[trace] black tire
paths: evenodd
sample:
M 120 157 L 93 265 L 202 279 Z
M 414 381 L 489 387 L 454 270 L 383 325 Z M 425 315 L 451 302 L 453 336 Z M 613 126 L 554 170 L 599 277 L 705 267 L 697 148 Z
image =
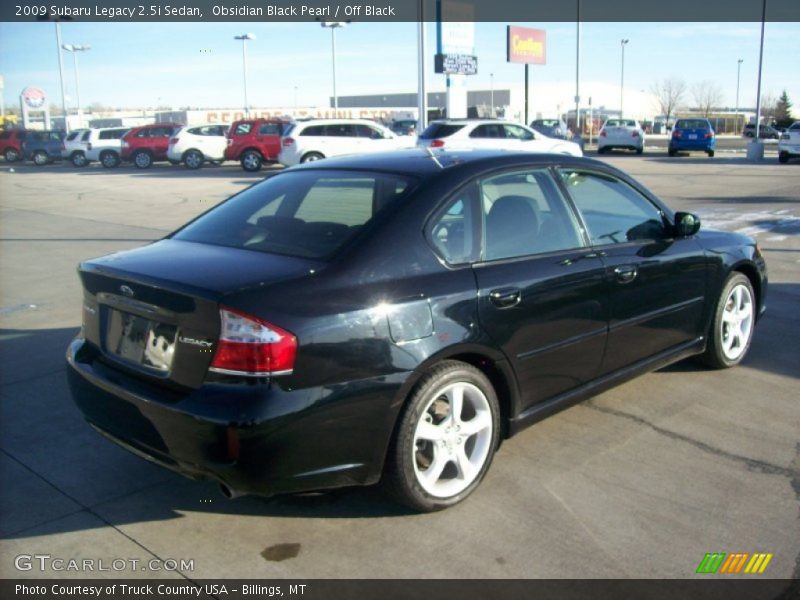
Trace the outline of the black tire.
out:
M 637 154 L 639 155 L 643 154 L 643 148 L 637 148 L 636 151 Z
M 181 161 L 176 160 L 168 159 L 168 161 L 171 165 L 176 166 L 180 165 L 181 163 Z
M 240 156 L 240 164 L 245 171 L 252 172 L 256 172 L 261 169 L 264 161 L 263 157 L 257 150 L 247 150 Z
M 385 489 L 398 501 L 418 511 L 429 512 L 445 509 L 462 501 L 477 488 L 488 470 L 499 441 L 500 417 L 499 405 L 495 391 L 486 376 L 475 367 L 458 361 L 446 360 L 438 364 L 421 378 L 402 411 L 387 459 L 386 470 L 382 483 Z M 462 389 L 463 411 L 453 420 L 447 390 Z M 420 426 L 441 434 L 441 438 L 418 437 Z M 426 483 L 425 474 L 431 469 L 436 469 L 436 474 Z M 472 433 L 461 433 L 461 427 L 469 428 L 481 427 Z M 443 493 L 433 494 L 423 486 L 433 487 Z M 442 413 L 443 406 L 447 408 L 447 415 Z M 456 493 L 447 495 L 450 489 Z
M 33 163 L 37 166 L 43 166 L 49 164 L 51 161 L 47 153 L 41 150 L 38 150 L 33 153 L 32 158 Z
M 707 153 L 709 157 L 714 157 L 715 155 L 715 151 L 713 150 L 709 150 Z
M 677 153 L 677 151 L 672 148 L 669 148 L 668 151 L 668 155 L 671 157 L 675 157 Z
M 76 151 L 71 154 L 70 159 L 71 163 L 76 167 L 81 168 L 86 166 L 90 163 L 86 158 L 85 154 L 81 151 Z
M 186 168 L 193 170 L 198 169 L 202 167 L 205 160 L 205 158 L 202 152 L 193 149 L 188 151 L 184 153 L 183 158 L 183 162 Z
M 310 162 L 323 159 L 325 156 L 318 152 L 310 152 L 303 155 L 300 161 L 302 163 Z
M 788 152 L 783 151 L 778 154 L 778 159 L 780 163 L 785 164 L 789 162 L 790 156 Z
M 101 163 L 104 168 L 115 168 L 119 166 L 121 161 L 120 157 L 116 152 L 110 151 L 103 151 L 99 157 Z
M 726 281 L 716 304 L 708 338 L 706 351 L 700 356 L 702 362 L 715 369 L 730 368 L 740 363 L 748 352 L 752 339 L 757 313 L 756 297 L 751 283 L 747 276 L 738 272 L 732 272 Z M 725 351 L 725 342 L 733 336 L 733 341 L 739 336 L 731 330 L 732 326 L 727 320 L 730 316 L 734 307 L 738 314 L 740 310 L 735 307 L 736 303 L 734 294 L 736 289 L 740 289 L 749 298 L 750 314 L 746 339 L 739 341 L 733 353 Z M 728 327 L 723 327 L 724 322 Z
M 132 161 L 135 166 L 140 169 L 147 169 L 151 167 L 153 162 L 152 155 L 147 151 L 143 150 L 139 150 L 134 153 L 132 157 Z
M 21 153 L 14 148 L 7 148 L 4 153 L 5 160 L 8 162 L 15 162 L 21 159 Z

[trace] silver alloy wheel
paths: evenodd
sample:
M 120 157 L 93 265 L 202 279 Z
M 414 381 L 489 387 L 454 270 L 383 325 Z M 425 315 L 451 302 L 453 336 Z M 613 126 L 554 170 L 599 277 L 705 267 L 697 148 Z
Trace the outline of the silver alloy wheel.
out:
M 8 148 L 5 153 L 5 157 L 8 162 L 14 162 L 19 160 L 20 156 L 19 152 L 12 148 Z
M 36 151 L 33 156 L 33 162 L 38 166 L 42 166 L 48 163 L 49 159 L 46 153 L 41 151 Z
M 202 164 L 203 160 L 203 155 L 196 151 L 191 151 L 185 156 L 184 161 L 187 167 L 191 169 L 195 169 L 199 168 Z
M 311 162 L 316 161 L 321 159 L 322 157 L 319 153 L 313 152 L 304 156 L 301 162 L 305 163 L 306 162 Z
M 259 158 L 256 154 L 252 152 L 248 152 L 243 156 L 242 161 L 244 168 L 248 170 L 258 170 L 261 162 Z
M 108 168 L 112 168 L 117 166 L 118 162 L 118 158 L 116 156 L 113 152 L 104 152 L 101 158 L 101 161 L 104 167 Z
M 134 158 L 134 162 L 137 168 L 147 168 L 151 166 L 152 160 L 150 156 L 145 152 L 137 152 Z
M 732 288 L 726 299 L 720 324 L 720 338 L 722 352 L 728 360 L 735 360 L 739 358 L 748 346 L 753 329 L 754 312 L 752 295 L 748 287 L 739 283 Z
M 75 152 L 72 156 L 71 161 L 74 166 L 78 167 L 82 167 L 88 164 L 88 160 L 83 152 Z
M 414 473 L 419 484 L 430 495 L 440 498 L 452 497 L 466 489 L 479 475 L 490 453 L 493 436 L 493 421 L 490 405 L 484 393 L 472 383 L 456 382 L 447 385 L 434 393 L 422 413 L 414 431 L 413 457 Z

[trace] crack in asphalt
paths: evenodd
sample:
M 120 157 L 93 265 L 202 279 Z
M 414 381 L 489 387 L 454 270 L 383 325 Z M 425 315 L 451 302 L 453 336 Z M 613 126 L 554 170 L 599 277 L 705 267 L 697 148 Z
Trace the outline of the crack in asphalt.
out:
M 728 452 L 710 445 L 704 442 L 658 426 L 642 418 L 632 414 L 598 405 L 591 400 L 584 404 L 589 408 L 607 414 L 630 420 L 647 427 L 669 438 L 685 442 L 711 454 L 745 464 L 751 470 L 771 475 L 780 475 L 791 479 L 800 477 L 800 473 L 797 469 L 784 467 L 749 457 Z

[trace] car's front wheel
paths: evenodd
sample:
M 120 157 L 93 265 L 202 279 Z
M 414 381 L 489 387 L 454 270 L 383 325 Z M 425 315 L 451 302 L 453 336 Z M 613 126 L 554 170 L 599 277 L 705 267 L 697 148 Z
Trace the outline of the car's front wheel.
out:
M 37 166 L 43 166 L 49 163 L 50 161 L 49 157 L 46 152 L 40 150 L 34 152 L 32 156 L 33 163 Z
M 70 159 L 72 163 L 75 167 L 84 167 L 88 165 L 88 161 L 84 153 L 80 151 L 72 152 Z
M 205 159 L 203 153 L 197 150 L 190 150 L 184 154 L 183 161 L 186 167 L 193 170 L 200 168 L 203 164 Z
M 490 382 L 483 373 L 471 365 L 456 361 L 443 361 L 421 378 L 403 411 L 387 464 L 384 483 L 390 493 L 399 501 L 417 510 L 428 512 L 444 509 L 457 503 L 469 496 L 480 483 L 490 466 L 499 438 L 499 406 L 496 394 Z
M 323 155 L 317 152 L 309 152 L 302 157 L 300 162 L 303 163 L 315 161 L 323 159 L 324 157 Z
M 715 153 L 715 151 L 713 150 L 709 150 L 707 153 L 709 157 L 714 157 Z
M 151 167 L 153 161 L 152 157 L 149 152 L 141 150 L 136 152 L 133 156 L 133 162 L 136 167 L 140 169 L 146 169 Z
M 743 273 L 735 272 L 730 275 L 723 288 L 716 306 L 706 351 L 702 356 L 704 362 L 714 368 L 726 368 L 734 366 L 743 360 L 750 346 L 757 313 L 754 290 L 750 281 Z

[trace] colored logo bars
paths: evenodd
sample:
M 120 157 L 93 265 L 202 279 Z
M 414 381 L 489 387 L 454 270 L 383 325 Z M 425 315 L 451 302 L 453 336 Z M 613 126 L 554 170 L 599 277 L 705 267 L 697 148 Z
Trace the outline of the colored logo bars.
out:
M 774 555 L 771 553 L 733 553 L 729 554 L 723 553 L 706 553 L 705 556 L 698 567 L 696 573 L 705 574 L 713 574 L 717 573 L 724 574 L 763 574 Z

